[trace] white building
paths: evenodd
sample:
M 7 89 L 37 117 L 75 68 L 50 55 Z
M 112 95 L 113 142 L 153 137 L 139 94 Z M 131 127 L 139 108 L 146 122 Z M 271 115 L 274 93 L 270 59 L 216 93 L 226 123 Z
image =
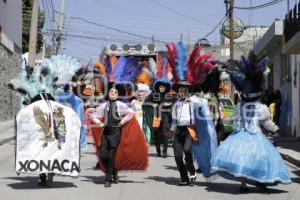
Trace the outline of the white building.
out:
M 252 43 L 254 46 L 254 41 L 258 40 L 259 39 L 265 34 L 268 29 L 268 27 L 264 26 L 253 26 L 249 27 L 246 27 L 242 36 L 234 40 L 235 43 L 247 43 L 245 42 Z M 226 36 L 221 35 L 221 44 L 230 44 L 230 42 L 229 38 L 224 37 Z
M 295 35 L 289 42 L 285 43 L 284 40 L 285 36 L 284 31 L 284 20 L 276 20 L 270 27 L 263 37 L 257 42 L 255 48 L 255 52 L 261 55 L 266 55 L 272 60 L 273 64 L 270 75 L 269 76 L 268 85 L 272 86 L 274 90 L 280 90 L 282 97 L 280 124 L 281 128 L 280 133 L 281 136 L 289 136 L 300 137 L 300 110 L 299 106 L 300 102 L 300 90 L 299 86 L 300 78 L 299 72 L 300 54 L 300 50 L 299 46 L 300 42 L 299 36 Z

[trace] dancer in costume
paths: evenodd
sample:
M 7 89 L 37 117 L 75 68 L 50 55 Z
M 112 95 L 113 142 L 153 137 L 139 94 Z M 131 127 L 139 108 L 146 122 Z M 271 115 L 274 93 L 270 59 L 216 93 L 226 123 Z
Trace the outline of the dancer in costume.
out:
M 243 56 L 237 68 L 231 63 L 227 70 L 230 75 L 232 81 L 236 88 L 242 95 L 242 102 L 238 103 L 235 110 L 234 127 L 234 131 L 219 147 L 216 151 L 211 160 L 212 172 L 217 173 L 226 178 L 241 181 L 240 192 L 248 192 L 247 183 L 252 184 L 265 191 L 268 185 L 275 185 L 281 183 L 285 184 L 291 182 L 287 169 L 280 155 L 275 148 L 269 141 L 262 132 L 262 128 L 266 129 L 271 132 L 278 132 L 278 127 L 270 119 L 270 114 L 267 106 L 260 103 L 259 100 L 263 93 L 264 87 L 265 73 L 267 70 L 268 58 L 259 61 L 254 54 L 250 52 L 248 60 Z
M 148 85 L 139 83 L 138 85 L 137 83 L 136 98 L 131 103 L 133 111 L 135 112 L 136 119 L 138 120 L 140 126 L 144 133 L 147 143 L 150 144 L 151 138 L 151 131 L 150 127 L 152 124 L 151 125 L 148 118 L 149 113 L 146 112 L 145 106 L 143 106 L 144 103 L 146 98 L 151 94 L 151 91 Z
M 168 142 L 170 138 L 171 117 L 171 113 L 172 103 L 173 99 L 169 96 L 168 97 L 167 93 L 170 92 L 171 87 L 171 84 L 167 78 L 162 78 L 162 79 L 155 81 L 153 85 L 153 94 L 151 100 L 154 111 L 153 114 L 153 121 L 152 125 L 153 129 L 154 142 L 156 147 L 157 155 L 159 157 L 167 158 L 168 154 Z M 163 147 L 162 152 L 161 149 L 161 144 Z
M 193 161 L 193 154 L 196 159 L 199 166 L 203 172 L 204 177 L 210 177 L 210 167 L 209 163 L 211 155 L 216 148 L 217 144 L 215 128 L 212 121 L 207 103 L 205 100 L 196 96 L 190 96 L 192 88 L 191 82 L 195 84 L 200 84 L 205 80 L 209 72 L 213 69 L 212 58 L 210 55 L 200 55 L 200 48 L 195 48 L 188 58 L 185 46 L 181 42 L 176 45 L 174 44 L 168 44 L 169 55 L 176 55 L 175 59 L 177 60 L 176 69 L 177 74 L 173 74 L 173 77 L 177 77 L 179 81 L 173 85 L 173 89 L 178 95 L 178 101 L 173 105 L 172 122 L 171 130 L 174 134 L 173 146 L 176 164 L 179 171 L 181 179 L 178 183 L 178 186 L 187 186 L 192 184 L 196 179 L 196 173 Z M 183 153 L 185 157 L 185 163 L 183 160 Z M 170 63 L 173 63 L 171 59 Z
M 145 138 L 136 118 L 133 110 L 119 100 L 119 97 L 125 97 L 126 91 L 122 84 L 114 82 L 109 82 L 108 84 L 106 97 L 107 101 L 99 106 L 91 116 L 93 121 L 98 127 L 93 127 L 93 135 L 95 140 L 100 169 L 106 173 L 105 184 L 104 182 L 105 187 L 111 187 L 111 182 L 118 183 L 118 171 L 145 171 L 148 165 L 148 149 Z M 124 81 L 127 83 L 135 79 L 143 66 L 138 65 L 136 58 L 132 57 L 120 57 L 115 67 L 113 74 L 104 74 L 109 78 L 119 82 Z M 106 68 L 106 72 L 112 71 L 108 68 Z M 107 63 L 106 67 L 111 67 Z M 130 71 L 134 74 L 129 73 Z
M 193 162 L 192 147 L 192 143 L 198 141 L 198 138 L 195 129 L 194 109 L 193 104 L 189 98 L 188 95 L 191 90 L 191 83 L 184 81 L 179 81 L 173 88 L 175 92 L 179 93 L 179 99 L 174 105 L 173 114 L 173 118 L 171 130 L 175 134 L 173 142 L 173 146 L 176 164 L 178 169 L 180 173 L 181 181 L 177 184 L 180 186 L 188 185 L 196 180 L 196 175 L 195 168 Z M 183 152 L 185 156 L 185 162 L 184 164 L 183 157 Z M 188 175 L 188 171 L 190 175 L 190 179 Z
M 93 116 L 93 120 L 95 124 L 101 127 L 104 127 L 101 140 L 100 154 L 100 158 L 102 162 L 107 170 L 105 181 L 105 187 L 110 187 L 112 182 L 118 183 L 118 176 L 117 171 L 115 167 L 115 156 L 121 137 L 121 130 L 122 126 L 130 120 L 134 116 L 134 112 L 125 104 L 118 100 L 119 95 L 124 97 L 125 93 L 125 89 L 121 85 L 117 85 L 111 82 L 110 82 L 108 86 L 108 101 L 100 106 L 96 111 Z
M 73 74 L 80 68 L 80 64 L 76 59 L 62 55 L 57 55 L 43 61 L 42 65 L 36 65 L 32 71 L 28 70 L 18 75 L 16 79 L 11 80 L 9 84 L 10 88 L 20 93 L 24 99 L 23 103 L 28 104 L 19 113 L 17 117 L 17 140 L 16 169 L 17 173 L 29 172 L 19 165 L 25 160 L 34 161 L 37 163 L 50 163 L 48 168 L 41 167 L 31 171 L 40 175 L 40 181 L 39 185 L 50 187 L 52 184 L 54 174 L 59 174 L 73 176 L 78 176 L 80 171 L 79 166 L 79 151 L 80 129 L 81 125 L 79 117 L 73 110 L 65 106 L 54 101 L 53 97 L 56 93 L 60 85 L 64 85 L 71 81 Z M 73 163 L 77 170 L 67 172 L 63 171 L 61 167 L 52 167 L 55 166 L 60 166 L 62 160 L 67 160 L 70 164 L 63 165 L 67 169 Z M 27 134 L 26 144 L 24 144 L 24 134 Z M 71 148 L 71 143 L 76 146 Z M 74 157 L 70 158 L 71 153 Z M 25 115 L 26 121 L 23 120 Z
M 144 108 L 147 112 L 151 113 L 149 117 L 153 117 L 152 120 L 152 126 L 154 142 L 156 147 L 157 157 L 161 157 L 166 158 L 168 157 L 168 143 L 171 136 L 170 129 L 172 118 L 171 114 L 172 110 L 172 105 L 174 100 L 170 94 L 171 88 L 171 84 L 170 79 L 172 79 L 170 71 L 171 70 L 168 64 L 168 59 L 159 54 L 157 55 L 156 64 L 153 59 L 149 60 L 150 67 L 151 71 L 154 75 L 155 80 L 152 86 L 152 94 L 146 101 Z M 163 146 L 162 152 L 161 150 L 161 146 Z M 155 70 L 152 69 L 155 68 Z

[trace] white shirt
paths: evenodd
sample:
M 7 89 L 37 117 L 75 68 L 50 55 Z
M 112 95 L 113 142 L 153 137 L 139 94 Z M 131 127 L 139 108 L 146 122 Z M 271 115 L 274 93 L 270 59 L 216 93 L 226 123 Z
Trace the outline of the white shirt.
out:
M 171 127 L 171 131 L 173 131 L 175 130 L 177 126 L 184 126 L 191 125 L 195 124 L 194 113 L 194 107 L 193 102 L 189 100 L 184 100 L 186 101 L 178 101 L 173 105 L 172 112 L 172 117 L 173 119 Z
M 117 107 L 118 113 L 121 118 L 120 124 L 122 125 L 126 123 L 131 120 L 134 116 L 134 111 L 124 103 L 119 101 L 117 101 Z M 109 104 L 108 100 L 107 102 L 102 103 L 99 107 L 97 107 L 95 112 L 92 114 L 92 118 L 101 118 L 106 119 L 104 118 L 108 116 L 105 116 L 105 109 L 107 108 L 107 104 Z

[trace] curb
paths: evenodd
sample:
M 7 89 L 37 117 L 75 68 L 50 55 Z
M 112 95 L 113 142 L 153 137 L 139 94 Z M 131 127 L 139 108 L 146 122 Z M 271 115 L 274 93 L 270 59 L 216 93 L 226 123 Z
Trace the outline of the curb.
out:
M 300 160 L 298 160 L 292 157 L 287 154 L 280 153 L 283 159 L 294 165 L 298 167 L 300 167 Z

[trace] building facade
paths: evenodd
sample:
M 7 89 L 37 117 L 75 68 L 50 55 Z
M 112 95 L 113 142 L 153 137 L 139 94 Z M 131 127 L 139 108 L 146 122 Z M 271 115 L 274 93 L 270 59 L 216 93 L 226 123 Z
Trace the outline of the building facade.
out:
M 22 53 L 22 1 L 18 0 L 0 0 L 0 88 L 1 92 L 0 99 L 0 122 L 13 119 L 19 109 L 19 99 L 14 92 L 13 92 L 6 87 L 7 83 L 19 72 L 21 67 Z
M 299 85 L 300 79 L 299 71 L 300 63 L 300 28 L 295 32 L 295 24 L 291 25 L 290 23 L 294 23 L 293 15 L 291 16 L 287 15 L 286 20 L 276 20 L 269 28 L 263 37 L 256 43 L 255 50 L 257 54 L 268 56 L 272 60 L 273 64 L 268 80 L 268 85 L 273 87 L 274 90 L 280 90 L 282 98 L 280 122 L 280 135 L 285 136 L 300 137 L 300 106 L 299 108 L 300 100 L 300 89 Z M 298 16 L 296 12 L 295 16 Z M 295 34 L 291 34 L 292 31 Z M 300 4 L 298 8 L 300 9 Z

